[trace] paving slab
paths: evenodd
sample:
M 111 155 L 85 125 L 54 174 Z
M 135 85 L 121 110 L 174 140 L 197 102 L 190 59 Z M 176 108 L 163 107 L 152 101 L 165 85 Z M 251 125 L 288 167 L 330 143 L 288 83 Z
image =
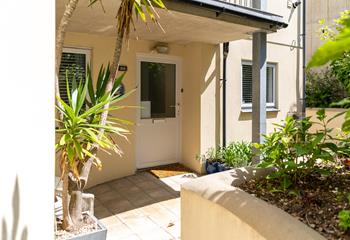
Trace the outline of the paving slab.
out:
M 95 194 L 95 215 L 107 228 L 107 240 L 173 240 L 180 239 L 180 194 L 181 184 L 191 180 L 197 175 L 186 174 L 159 179 L 147 172 L 141 172 L 134 175 L 104 183 L 89 189 L 86 191 Z

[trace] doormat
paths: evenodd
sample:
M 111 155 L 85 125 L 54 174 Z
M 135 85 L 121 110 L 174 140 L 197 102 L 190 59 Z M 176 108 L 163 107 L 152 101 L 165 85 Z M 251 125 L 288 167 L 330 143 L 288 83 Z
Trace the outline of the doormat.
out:
M 158 178 L 164 178 L 178 175 L 185 174 L 189 174 L 194 173 L 193 171 L 186 167 L 181 164 L 177 163 L 175 164 L 165 165 L 161 166 L 144 169 L 143 169 L 139 171 L 146 171 Z

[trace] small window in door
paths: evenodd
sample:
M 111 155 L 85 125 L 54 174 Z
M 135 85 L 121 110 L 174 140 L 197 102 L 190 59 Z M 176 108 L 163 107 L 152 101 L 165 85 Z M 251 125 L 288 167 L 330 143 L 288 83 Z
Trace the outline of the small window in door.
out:
M 148 62 L 142 61 L 141 64 L 141 115 L 141 119 L 160 118 L 176 118 L 176 65 L 174 64 L 152 62 Z

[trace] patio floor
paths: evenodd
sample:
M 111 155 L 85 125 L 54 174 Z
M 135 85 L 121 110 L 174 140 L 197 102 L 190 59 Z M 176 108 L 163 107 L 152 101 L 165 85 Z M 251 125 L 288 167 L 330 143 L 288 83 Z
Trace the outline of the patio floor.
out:
M 180 239 L 180 185 L 198 176 L 194 174 L 185 174 L 159 179 L 147 172 L 141 172 L 134 175 L 102 184 L 89 189 L 86 191 L 95 194 L 95 215 L 107 228 L 107 240 L 125 240 L 140 239 L 161 240 Z

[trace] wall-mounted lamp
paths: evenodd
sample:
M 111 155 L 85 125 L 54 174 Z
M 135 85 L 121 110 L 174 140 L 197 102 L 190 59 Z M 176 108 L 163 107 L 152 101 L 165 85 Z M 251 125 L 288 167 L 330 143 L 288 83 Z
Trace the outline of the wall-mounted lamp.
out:
M 169 51 L 169 46 L 165 43 L 157 43 L 154 48 L 155 51 L 160 54 L 167 54 Z
M 301 0 L 294 1 L 292 0 L 288 0 L 287 5 L 287 6 L 290 10 L 291 8 L 295 9 L 301 4 Z

